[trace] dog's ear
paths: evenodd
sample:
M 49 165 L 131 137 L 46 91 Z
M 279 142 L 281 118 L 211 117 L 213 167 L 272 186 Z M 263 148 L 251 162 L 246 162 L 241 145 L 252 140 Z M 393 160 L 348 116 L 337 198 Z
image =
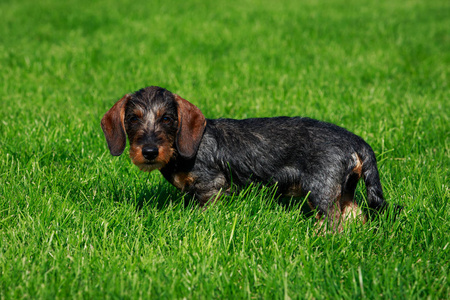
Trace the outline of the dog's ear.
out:
M 200 109 L 186 100 L 175 94 L 174 93 L 175 100 L 178 106 L 178 129 L 176 143 L 177 149 L 180 155 L 186 158 L 192 158 L 196 153 L 206 127 L 206 120 Z
M 124 120 L 126 103 L 130 99 L 131 95 L 127 94 L 114 105 L 103 117 L 101 121 L 101 126 L 105 136 L 111 155 L 118 156 L 122 154 L 125 148 L 126 144 L 126 138 Z

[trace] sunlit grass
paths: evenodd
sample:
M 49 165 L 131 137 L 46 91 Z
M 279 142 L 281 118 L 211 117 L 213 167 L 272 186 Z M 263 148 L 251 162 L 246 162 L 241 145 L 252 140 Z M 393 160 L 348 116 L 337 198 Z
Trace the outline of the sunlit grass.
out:
M 0 298 L 191 298 L 329 299 L 334 298 L 449 298 L 449 159 L 449 7 L 447 1 L 255 1 L 79 1 L 22 1 L 1 2 L 2 24 L 0 32 Z M 243 193 L 222 199 L 216 206 L 204 211 L 165 181 L 159 173 L 140 173 L 127 156 L 110 157 L 100 127 L 101 116 L 123 95 L 149 85 L 160 85 L 195 103 L 208 118 L 226 117 L 239 118 L 283 115 L 313 117 L 343 126 L 364 138 L 376 151 L 386 200 L 406 207 L 395 222 L 387 216 L 367 225 L 349 224 L 343 234 L 315 234 L 314 219 L 300 211 L 298 202 L 289 207 L 274 200 L 271 189 L 251 186 Z M 358 186 L 357 199 L 364 201 L 364 185 Z

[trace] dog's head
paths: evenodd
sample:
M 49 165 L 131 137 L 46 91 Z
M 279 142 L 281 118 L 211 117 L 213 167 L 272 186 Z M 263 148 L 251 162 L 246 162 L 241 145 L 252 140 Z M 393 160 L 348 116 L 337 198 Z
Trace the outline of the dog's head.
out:
M 179 155 L 185 158 L 192 158 L 196 153 L 205 129 L 206 123 L 205 117 L 197 107 L 179 96 L 159 87 L 152 86 L 140 90 L 132 94 L 127 94 L 114 105 L 102 118 L 101 125 L 111 154 L 115 156 L 121 155 L 125 148 L 127 135 L 130 143 L 130 156 L 134 164 L 144 171 L 150 171 L 164 167 L 174 156 Z

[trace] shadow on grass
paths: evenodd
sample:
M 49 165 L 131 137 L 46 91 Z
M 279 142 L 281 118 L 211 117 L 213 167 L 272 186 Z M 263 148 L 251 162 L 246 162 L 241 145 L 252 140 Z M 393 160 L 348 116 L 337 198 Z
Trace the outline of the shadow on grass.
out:
M 139 179 L 133 182 L 134 186 L 130 185 L 126 185 L 119 186 L 113 182 L 114 189 L 112 193 L 114 202 L 121 202 L 125 201 L 133 203 L 138 211 L 146 207 L 156 208 L 158 210 L 164 210 L 170 206 L 183 205 L 184 208 L 197 209 L 202 209 L 193 196 L 179 191 L 164 179 L 161 177 L 151 181 Z M 315 217 L 317 211 L 311 208 L 308 204 L 307 197 L 283 197 L 277 194 L 277 190 L 276 186 L 268 187 L 261 184 L 252 184 L 242 189 L 234 189 L 236 192 L 226 195 L 219 195 L 218 201 L 227 206 L 231 206 L 245 204 L 246 201 L 254 201 L 259 202 L 254 208 L 265 206 L 268 210 L 273 210 L 280 206 L 287 212 L 298 211 L 302 219 L 310 219 Z M 402 208 L 396 204 L 387 206 L 386 212 L 378 212 L 370 211 L 365 198 L 364 189 L 359 189 L 355 194 L 355 200 L 362 211 L 372 219 L 376 219 L 385 213 L 389 215 L 385 218 L 392 221 L 396 221 L 396 216 L 391 216 L 391 214 L 398 214 Z
M 117 189 L 114 192 L 114 201 L 119 202 L 127 201 L 134 204 L 137 210 L 141 210 L 145 207 L 151 207 L 159 210 L 163 210 L 171 206 L 182 204 L 185 208 L 192 207 L 198 207 L 197 203 L 193 197 L 178 190 L 170 184 L 162 177 L 151 182 L 149 179 L 136 181 L 134 186 L 127 186 L 123 192 Z M 124 195 L 129 195 L 128 197 Z
M 181 192 L 171 185 L 162 177 L 153 181 L 140 179 L 127 184 L 119 184 L 111 180 L 110 186 L 115 187 L 110 190 L 114 202 L 129 202 L 135 205 L 137 210 L 141 210 L 145 207 L 152 207 L 159 210 L 163 210 L 170 206 L 177 205 L 183 205 L 183 208 L 202 209 L 194 197 L 186 193 Z M 276 187 L 269 187 L 259 184 L 251 184 L 241 190 L 236 189 L 232 194 L 220 194 L 217 202 L 228 207 L 238 203 L 244 204 L 249 201 L 257 201 L 261 203 L 256 206 L 266 205 L 268 209 L 276 209 L 277 206 L 281 206 L 285 211 L 290 211 L 299 210 L 301 214 L 307 218 L 314 216 L 314 212 L 309 206 L 303 197 L 294 198 L 280 197 L 276 192 Z

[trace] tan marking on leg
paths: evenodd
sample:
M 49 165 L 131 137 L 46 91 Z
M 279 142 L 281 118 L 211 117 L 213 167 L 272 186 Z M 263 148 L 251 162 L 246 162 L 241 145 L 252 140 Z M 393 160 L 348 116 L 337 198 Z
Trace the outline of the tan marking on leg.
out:
M 179 189 L 183 191 L 187 185 L 191 185 L 194 181 L 195 179 L 188 173 L 181 172 L 183 173 L 178 173 L 173 176 L 173 180 L 172 184 Z
M 365 215 L 357 204 L 353 201 L 346 201 L 342 203 L 341 208 L 342 214 L 342 218 L 344 222 L 354 220 L 361 221 L 364 225 L 367 220 Z
M 327 232 L 327 226 L 325 222 L 325 218 L 321 213 L 317 213 L 315 217 L 316 218 L 316 222 L 314 224 L 314 230 L 315 234 L 322 236 L 323 235 Z
M 352 171 L 360 177 L 362 176 L 362 168 L 363 164 L 361 159 L 357 153 L 353 153 L 353 155 L 352 155 L 355 161 L 356 165 L 353 169 Z

